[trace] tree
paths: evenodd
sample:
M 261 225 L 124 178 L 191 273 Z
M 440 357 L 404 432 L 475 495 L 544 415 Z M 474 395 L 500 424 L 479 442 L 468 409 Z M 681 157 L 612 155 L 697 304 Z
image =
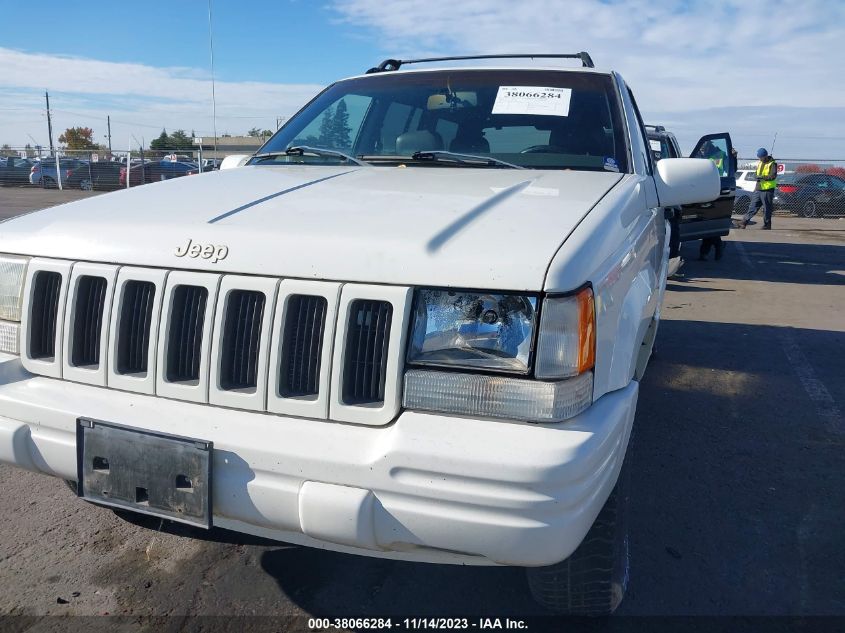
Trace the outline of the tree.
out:
M 27 143 L 24 148 L 25 152 L 27 158 L 31 158 L 35 156 L 35 152 L 29 143 Z
M 845 179 L 845 167 L 841 167 L 837 166 L 838 167 L 833 167 L 826 170 L 827 175 L 835 176 L 840 178 Z
M 150 149 L 155 150 L 168 150 L 172 149 L 171 140 L 164 128 L 158 138 L 154 139 L 150 144 Z
M 261 132 L 261 136 L 265 138 L 269 137 L 273 135 L 273 133 L 271 130 L 267 129 L 266 129 Z
M 252 137 L 258 137 L 262 135 L 260 128 L 256 127 L 254 127 L 247 132 L 247 136 Z
M 191 137 L 189 137 L 185 131 L 181 129 L 179 129 L 170 134 L 171 147 L 174 149 L 192 149 L 193 142 Z
M 3 144 L 0 148 L 0 155 L 7 156 L 11 156 L 16 155 L 16 152 L 13 152 L 9 144 Z
M 824 171 L 818 164 L 812 163 L 808 163 L 799 165 L 795 169 L 795 173 L 816 173 Z
M 91 128 L 85 127 L 75 127 L 73 128 L 68 128 L 58 139 L 59 142 L 65 144 L 67 149 L 78 150 L 95 149 L 96 145 L 93 141 L 94 132 Z
M 334 147 L 341 149 L 348 149 L 351 145 L 350 134 L 352 130 L 348 123 L 349 116 L 345 100 L 341 99 L 336 108 L 331 127 L 332 143 Z
M 323 147 L 329 147 L 333 146 L 333 133 L 334 129 L 333 125 L 334 113 L 332 107 L 329 107 L 324 113 L 321 122 L 319 131 L 318 144 Z

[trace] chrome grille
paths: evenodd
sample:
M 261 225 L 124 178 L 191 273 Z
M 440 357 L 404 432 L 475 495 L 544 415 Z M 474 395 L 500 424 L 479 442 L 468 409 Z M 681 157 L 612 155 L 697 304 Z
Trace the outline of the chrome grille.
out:
M 131 280 L 125 284 L 123 302 L 123 310 L 119 316 L 117 341 L 118 349 L 116 371 L 121 374 L 144 374 L 148 371 L 149 361 L 148 354 L 153 305 L 156 292 L 155 286 L 152 282 Z
M 72 365 L 79 367 L 85 367 L 98 366 L 100 361 L 100 342 L 102 330 L 104 304 L 107 285 L 106 278 L 91 276 L 83 276 L 79 278 L 74 298 L 74 315 L 71 360 Z
M 36 258 L 30 259 L 24 293 L 21 362 L 30 373 L 155 396 L 241 409 L 370 425 L 388 424 L 399 411 L 404 339 L 413 292 L 405 287 L 276 278 L 147 268 Z
M 224 390 L 253 389 L 257 386 L 257 377 L 258 355 L 261 339 L 261 327 L 265 304 L 265 294 L 255 291 L 234 290 L 229 294 L 223 330 L 221 369 L 221 386 Z
M 199 380 L 202 338 L 208 290 L 203 287 L 184 285 L 178 287 L 174 292 L 168 340 L 168 349 L 166 373 L 168 382 L 193 382 Z
M 347 404 L 363 404 L 381 402 L 384 398 L 388 349 L 392 312 L 391 304 L 383 301 L 357 300 L 351 304 L 346 342 L 346 363 L 344 368 L 343 389 L 343 401 Z
M 287 317 L 285 321 L 279 377 L 279 393 L 284 397 L 312 396 L 317 394 L 320 373 L 327 305 L 327 300 L 320 296 L 292 295 L 289 299 Z
M 61 287 L 61 274 L 50 271 L 38 271 L 34 277 L 34 286 L 32 294 L 32 308 L 30 314 L 29 337 L 29 353 L 33 359 L 51 359 L 55 357 L 56 351 L 56 327 L 59 305 L 59 299 Z

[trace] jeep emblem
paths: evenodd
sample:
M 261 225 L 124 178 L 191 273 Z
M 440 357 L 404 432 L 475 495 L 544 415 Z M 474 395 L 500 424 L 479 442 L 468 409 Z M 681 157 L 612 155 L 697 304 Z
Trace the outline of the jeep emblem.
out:
M 188 256 L 192 258 L 202 257 L 204 259 L 210 259 L 211 263 L 215 263 L 226 258 L 229 251 L 228 246 L 224 245 L 203 244 L 195 243 L 189 238 L 186 244 L 175 249 L 174 254 L 178 257 L 183 257 Z

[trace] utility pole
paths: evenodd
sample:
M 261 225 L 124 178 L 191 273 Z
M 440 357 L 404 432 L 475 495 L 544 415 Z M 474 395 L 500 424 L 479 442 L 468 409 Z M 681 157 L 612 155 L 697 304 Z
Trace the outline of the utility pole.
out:
M 209 43 L 211 74 L 212 100 L 213 123 L 214 143 L 214 158 L 218 158 L 217 151 L 217 141 L 216 114 L 216 100 L 215 89 L 214 66 L 214 56 L 212 30 L 212 0 L 208 0 L 208 17 Z
M 108 114 L 107 117 L 108 139 L 109 154 L 110 152 L 110 155 L 112 151 L 111 134 L 110 121 L 110 117 Z
M 51 154 L 52 154 L 54 150 L 52 133 L 52 129 L 50 108 L 49 99 L 49 95 L 47 91 L 45 91 L 46 105 L 47 111 L 48 133 L 49 142 Z

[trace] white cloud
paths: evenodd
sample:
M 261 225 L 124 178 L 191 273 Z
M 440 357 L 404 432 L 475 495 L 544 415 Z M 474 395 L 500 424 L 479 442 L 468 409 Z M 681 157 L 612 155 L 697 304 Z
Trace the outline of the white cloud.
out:
M 44 88 L 49 88 L 54 116 L 54 138 L 67 127 L 81 125 L 94 128 L 99 141 L 106 132 L 105 117 L 112 116 L 113 147 L 128 147 L 131 135 L 149 142 L 162 128 L 196 130 L 198 134 L 211 135 L 213 127 L 211 112 L 211 81 L 203 70 L 188 68 L 160 68 L 142 64 L 109 62 L 76 57 L 25 52 L 0 47 L 0 143 L 19 145 L 32 142 L 28 135 L 47 146 Z M 217 132 L 242 133 L 255 126 L 275 130 L 275 117 L 290 115 L 323 87 L 316 84 L 280 84 L 260 82 L 236 82 L 216 81 Z
M 394 0 L 387 11 L 382 0 L 335 0 L 333 7 L 348 23 L 376 30 L 385 50 L 395 55 L 526 52 L 590 52 L 598 66 L 619 70 L 632 86 L 638 86 L 641 105 L 672 109 L 699 108 L 706 105 L 735 106 L 778 104 L 801 106 L 845 106 L 845 92 L 842 88 L 843 56 L 833 53 L 845 35 L 845 4 L 814 0 L 788 1 L 636 0 L 617 1 L 597 0 L 461 0 Z
M 733 0 L 718 2 L 708 0 L 499 0 L 393 0 L 386 11 L 383 0 L 335 0 L 333 7 L 345 22 L 372 31 L 388 56 L 400 56 L 528 52 L 590 52 L 598 67 L 617 69 L 633 89 L 646 118 L 658 123 L 657 117 L 693 111 L 699 119 L 684 126 L 706 132 L 705 124 L 724 128 L 727 121 L 718 117 L 718 108 L 758 107 L 729 120 L 752 127 L 754 132 L 735 131 L 750 145 L 760 145 L 776 131 L 796 137 L 819 135 L 816 114 L 821 113 L 828 127 L 820 133 L 844 139 L 845 120 L 814 109 L 845 107 L 843 76 L 845 57 L 837 53 L 845 36 L 845 3 L 816 0 Z M 796 152 L 824 151 L 810 143 L 793 147 Z M 754 112 L 765 113 L 755 122 Z

